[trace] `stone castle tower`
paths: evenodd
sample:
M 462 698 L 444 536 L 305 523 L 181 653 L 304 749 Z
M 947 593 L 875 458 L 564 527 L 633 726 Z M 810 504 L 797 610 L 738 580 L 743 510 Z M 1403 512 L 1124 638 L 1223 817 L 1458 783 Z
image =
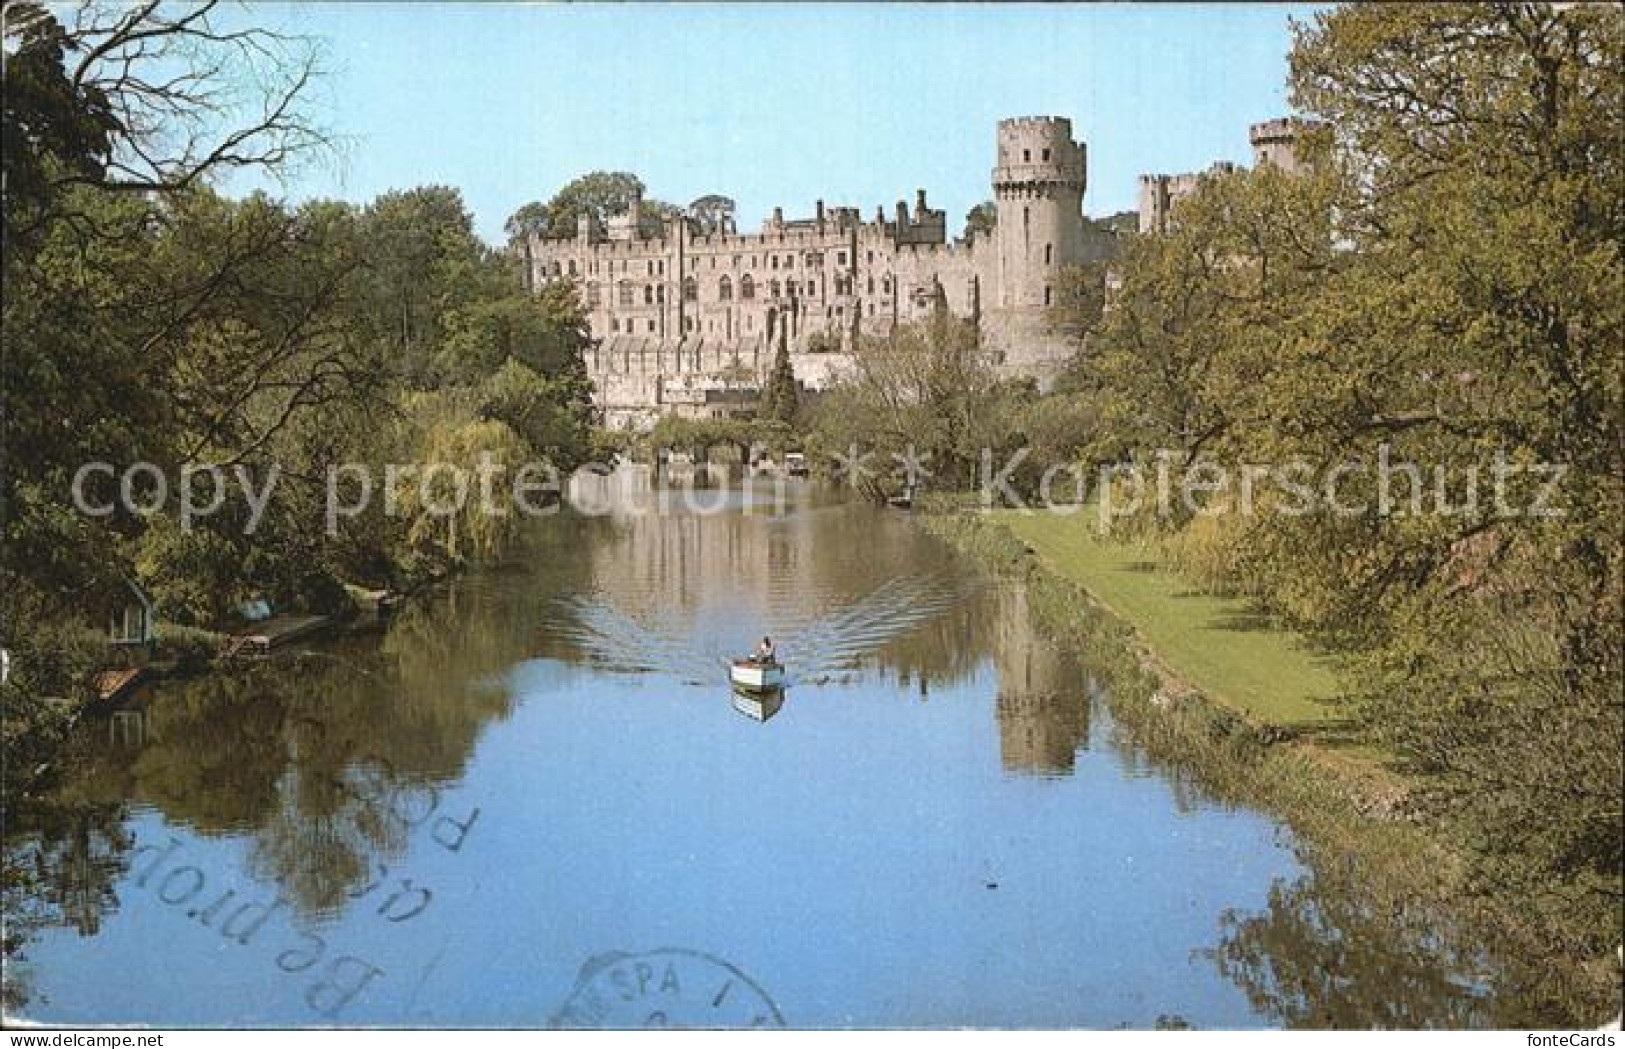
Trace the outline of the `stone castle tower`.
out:
M 1087 260 L 1082 202 L 1087 185 L 1085 144 L 1073 140 L 1071 120 L 1060 117 L 1024 117 L 1003 120 L 998 124 L 996 165 L 991 173 L 998 217 L 994 234 L 995 250 L 991 294 L 984 303 L 985 332 L 992 344 L 1002 349 L 1011 368 L 1040 371 L 1067 350 L 1052 347 L 1045 312 L 1053 305 L 1062 268 Z

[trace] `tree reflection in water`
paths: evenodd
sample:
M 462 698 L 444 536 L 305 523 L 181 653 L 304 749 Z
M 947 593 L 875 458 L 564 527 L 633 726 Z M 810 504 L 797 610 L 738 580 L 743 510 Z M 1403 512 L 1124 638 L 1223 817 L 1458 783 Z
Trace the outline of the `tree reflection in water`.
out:
M 1223 974 L 1243 989 L 1257 1010 L 1288 1028 L 1357 1029 L 1477 1028 L 1506 1025 L 1493 1014 L 1489 989 L 1457 974 L 1482 970 L 1484 960 L 1459 956 L 1440 934 L 1436 914 L 1380 912 L 1352 878 L 1324 871 L 1320 876 L 1273 884 L 1266 911 L 1252 916 L 1230 911 L 1221 919 L 1222 943 L 1208 953 Z

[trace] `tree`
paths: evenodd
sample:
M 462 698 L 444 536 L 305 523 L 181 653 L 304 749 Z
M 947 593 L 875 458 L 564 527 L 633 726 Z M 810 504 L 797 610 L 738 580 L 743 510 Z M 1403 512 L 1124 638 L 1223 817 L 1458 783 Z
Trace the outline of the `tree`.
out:
M 710 194 L 698 198 L 689 205 L 687 215 L 695 224 L 700 233 L 708 235 L 734 232 L 736 206 L 733 199 L 722 195 Z
M 547 204 L 548 236 L 555 238 L 574 238 L 577 234 L 578 218 L 586 214 L 598 230 L 606 228 L 610 217 L 626 213 L 635 200 L 641 200 L 645 192 L 645 184 L 637 176 L 626 172 L 608 172 L 598 171 L 578 177 L 557 191 Z
M 546 237 L 550 235 L 551 227 L 551 219 L 548 204 L 534 201 L 521 206 L 504 223 L 504 232 L 511 244 L 517 244 L 530 237 Z
M 793 422 L 798 409 L 799 399 L 797 383 L 793 373 L 785 332 L 781 325 L 779 342 L 774 363 L 763 390 L 760 416 L 765 419 L 788 423 Z

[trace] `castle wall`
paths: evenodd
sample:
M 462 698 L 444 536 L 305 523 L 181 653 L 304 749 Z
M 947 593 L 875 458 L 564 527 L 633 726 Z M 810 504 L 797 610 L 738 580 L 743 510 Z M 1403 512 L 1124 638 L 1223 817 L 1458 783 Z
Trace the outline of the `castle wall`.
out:
M 1071 122 L 1062 118 L 1024 118 L 1000 122 L 994 183 L 1000 218 L 993 236 L 949 241 L 945 212 L 930 208 L 924 191 L 865 222 L 855 208 L 827 208 L 819 201 L 813 218 L 786 221 L 778 208 L 759 233 L 696 235 L 686 222 L 669 223 L 661 237 L 639 238 L 636 206 L 612 222 L 608 240 L 583 222 L 575 238 L 532 238 L 526 247 L 531 287 L 564 280 L 578 285 L 596 347 L 587 361 L 608 424 L 646 426 L 665 411 L 721 415 L 749 410 L 738 391 L 761 387 L 781 339 L 790 351 L 798 381 L 819 390 L 841 373 L 854 335 L 884 335 L 895 325 L 929 319 L 940 287 L 951 313 L 984 319 L 984 335 L 1010 371 L 1045 378 L 1071 349 L 1047 332 L 1044 321 L 1061 268 L 1088 258 L 1081 213 L 1086 161 L 1084 147 L 1071 139 Z

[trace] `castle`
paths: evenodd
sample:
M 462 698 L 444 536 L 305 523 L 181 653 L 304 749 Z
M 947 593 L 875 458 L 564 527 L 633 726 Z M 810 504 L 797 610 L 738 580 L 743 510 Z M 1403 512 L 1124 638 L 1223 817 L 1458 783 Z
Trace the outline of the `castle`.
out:
M 751 411 L 782 338 L 798 381 L 812 390 L 828 385 L 848 364 L 854 337 L 885 334 L 896 324 L 927 319 L 940 297 L 955 315 L 976 320 L 984 343 L 1007 372 L 1047 379 L 1071 351 L 1044 323 L 1063 267 L 1108 255 L 1111 244 L 1087 235 L 1081 205 L 1086 186 L 1086 149 L 1065 117 L 1029 117 L 999 122 L 992 182 L 998 218 L 993 232 L 949 240 L 945 212 L 930 207 L 924 189 L 917 191 L 913 208 L 900 200 L 889 218 L 881 208 L 866 222 L 856 208 L 817 205 L 811 218 L 787 219 L 778 207 L 759 233 L 701 232 L 686 219 L 665 223 L 659 237 L 641 236 L 639 203 L 600 230 L 584 215 L 573 238 L 532 237 L 525 246 L 531 286 L 562 279 L 578 283 L 595 343 L 587 363 L 606 426 L 643 429 L 663 414 L 718 418 Z
M 1138 229 L 1141 234 L 1163 233 L 1168 229 L 1174 204 L 1193 193 L 1203 178 L 1237 171 L 1235 163 L 1220 160 L 1203 172 L 1176 174 L 1146 174 L 1141 176 L 1138 213 Z M 1253 125 L 1248 130 L 1255 168 L 1270 165 L 1290 174 L 1299 173 L 1301 165 L 1297 152 L 1298 138 L 1313 124 L 1297 118 L 1278 118 Z
M 995 228 L 949 240 L 945 212 L 930 207 L 925 190 L 917 190 L 913 210 L 903 201 L 865 221 L 857 208 L 816 206 L 812 217 L 788 220 L 778 207 L 759 233 L 741 234 L 730 227 L 708 232 L 686 217 L 658 224 L 659 235 L 647 236 L 639 201 L 601 228 L 582 215 L 574 238 L 529 237 L 522 245 L 529 287 L 565 280 L 578 286 L 594 342 L 586 361 L 606 427 L 645 430 L 665 413 L 698 419 L 752 414 L 780 343 L 787 347 L 796 379 L 805 389 L 824 389 L 850 365 L 854 339 L 929 318 L 940 300 L 954 315 L 972 320 L 1003 372 L 1047 382 L 1074 349 L 1047 321 L 1065 266 L 1112 258 L 1116 241 L 1085 222 L 1081 204 L 1087 185 L 1087 152 L 1065 117 L 1024 117 L 999 121 L 991 180 L 996 210 Z M 1139 228 L 1145 233 L 1164 229 L 1171 206 L 1194 187 L 1199 176 L 1143 176 Z M 1295 121 L 1281 120 L 1253 126 L 1255 160 L 1291 167 Z

